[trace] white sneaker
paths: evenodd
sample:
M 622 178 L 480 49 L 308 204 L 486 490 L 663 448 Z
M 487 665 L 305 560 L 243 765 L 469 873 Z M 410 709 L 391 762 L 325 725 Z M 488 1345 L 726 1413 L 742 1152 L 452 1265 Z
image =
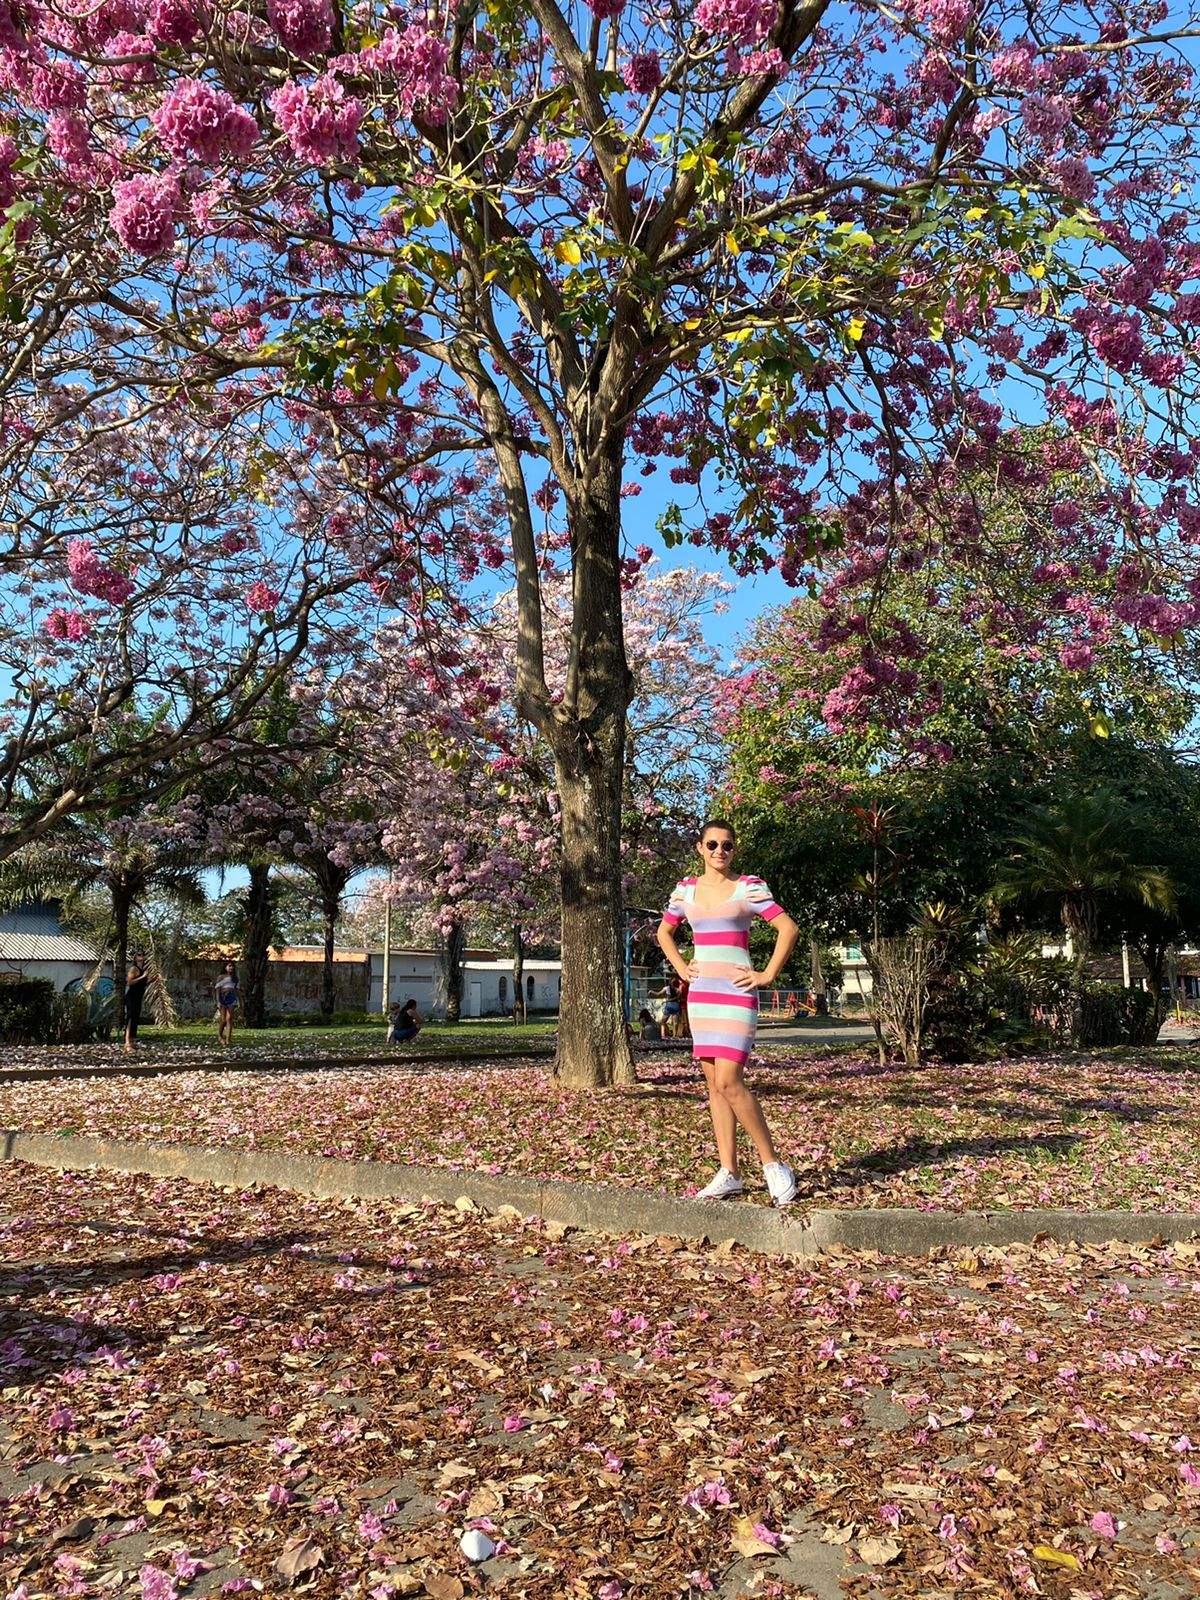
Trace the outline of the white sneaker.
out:
M 698 1192 L 695 1198 L 702 1200 L 718 1200 L 735 1197 L 743 1193 L 743 1184 L 740 1178 L 722 1166 L 707 1186 Z
M 763 1173 L 772 1201 L 777 1206 L 784 1206 L 794 1202 L 798 1192 L 794 1171 L 783 1162 L 774 1162 L 764 1166 Z

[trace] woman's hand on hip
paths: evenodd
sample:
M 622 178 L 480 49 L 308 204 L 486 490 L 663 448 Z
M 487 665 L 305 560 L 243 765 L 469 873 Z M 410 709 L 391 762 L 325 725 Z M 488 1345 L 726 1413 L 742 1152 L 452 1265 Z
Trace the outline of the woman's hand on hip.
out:
M 745 990 L 755 990 L 763 986 L 766 982 L 765 973 L 747 968 L 738 972 L 732 981 L 735 987 Z

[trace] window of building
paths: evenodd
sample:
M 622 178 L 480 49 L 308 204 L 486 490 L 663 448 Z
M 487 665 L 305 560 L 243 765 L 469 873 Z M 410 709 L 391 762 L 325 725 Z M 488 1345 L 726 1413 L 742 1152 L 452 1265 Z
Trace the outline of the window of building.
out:
M 499 1000 L 502 1005 L 507 1002 L 508 986 L 508 980 L 506 976 L 500 975 L 498 982 L 498 986 Z
M 533 1001 L 535 989 L 535 982 L 534 978 L 531 974 L 527 979 L 527 996 L 529 1001 Z

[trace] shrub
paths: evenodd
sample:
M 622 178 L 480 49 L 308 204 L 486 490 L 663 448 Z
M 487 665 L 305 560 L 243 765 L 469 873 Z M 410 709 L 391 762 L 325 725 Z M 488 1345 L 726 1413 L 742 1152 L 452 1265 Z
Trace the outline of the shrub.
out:
M 53 983 L 46 979 L 22 979 L 0 985 L 0 1039 L 11 1044 L 52 1042 L 56 994 Z

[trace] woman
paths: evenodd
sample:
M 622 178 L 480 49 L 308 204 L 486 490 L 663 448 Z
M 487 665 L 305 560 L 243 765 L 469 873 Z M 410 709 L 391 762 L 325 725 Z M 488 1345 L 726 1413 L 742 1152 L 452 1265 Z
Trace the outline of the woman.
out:
M 758 1101 L 745 1083 L 743 1073 L 755 1036 L 758 1007 L 757 988 L 771 986 L 797 942 L 798 926 L 773 900 L 763 880 L 731 872 L 737 836 L 725 820 L 710 819 L 703 824 L 695 847 L 705 867 L 701 876 L 679 880 L 657 931 L 657 941 L 674 970 L 691 986 L 688 998 L 694 1057 L 700 1060 L 707 1081 L 710 1111 L 720 1163 L 716 1176 L 697 1196 L 702 1199 L 727 1199 L 743 1193 L 737 1155 L 737 1125 L 742 1125 L 756 1147 L 773 1204 L 783 1206 L 795 1200 L 797 1189 L 793 1170 L 779 1159 Z M 753 970 L 749 956 L 749 927 L 758 914 L 778 929 L 773 957 L 762 971 Z M 692 962 L 684 961 L 674 933 L 685 917 L 691 925 L 694 949 Z
M 214 986 L 218 1009 L 218 1039 L 220 1044 L 227 1048 L 231 1045 L 234 1015 L 239 1001 L 235 962 L 228 961 L 223 964 L 222 972 Z
M 418 1036 L 422 1023 L 415 999 L 410 998 L 400 1010 L 393 1022 L 390 1035 L 393 1042 L 399 1043 L 411 1041 Z
M 127 1054 L 135 1052 L 137 1035 L 149 976 L 144 956 L 139 952 L 133 955 L 127 975 L 124 999 L 125 1032 L 124 1039 L 124 1049 Z

